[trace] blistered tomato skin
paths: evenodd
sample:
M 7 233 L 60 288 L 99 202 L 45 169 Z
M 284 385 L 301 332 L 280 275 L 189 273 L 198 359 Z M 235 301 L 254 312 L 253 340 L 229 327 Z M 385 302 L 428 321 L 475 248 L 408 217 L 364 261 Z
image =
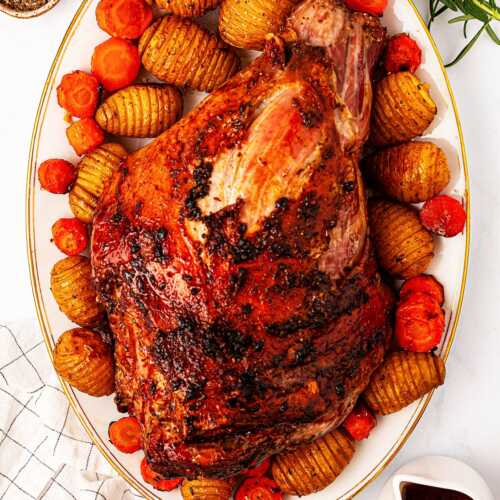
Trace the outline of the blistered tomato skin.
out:
M 256 478 L 245 479 L 238 489 L 235 496 L 235 500 L 283 500 L 283 494 L 274 480 L 266 477 L 260 477 Z
M 453 237 L 464 231 L 467 217 L 465 210 L 459 201 L 446 195 L 438 195 L 425 203 L 420 213 L 420 219 L 423 225 L 430 231 L 440 236 L 447 237 Z
M 389 40 L 384 61 L 384 67 L 388 73 L 395 73 L 403 71 L 407 71 L 414 73 L 420 65 L 422 60 L 422 55 L 421 50 L 417 43 L 408 35 L 404 34 L 400 34 L 394 36 Z
M 358 404 L 348 416 L 344 422 L 343 425 L 354 440 L 360 441 L 368 438 L 371 432 L 376 426 L 376 417 L 362 404 Z
M 68 192 L 76 179 L 76 172 L 74 166 L 68 161 L 60 159 L 49 159 L 40 164 L 38 171 L 38 176 L 41 188 L 53 194 L 64 194 Z
M 377 16 L 382 16 L 388 4 L 388 0 L 346 0 L 345 5 L 352 10 L 366 13 Z
M 54 243 L 60 251 L 69 256 L 76 256 L 83 252 L 87 247 L 89 241 L 87 227 L 84 223 L 75 218 L 61 218 L 52 227 L 52 235 Z

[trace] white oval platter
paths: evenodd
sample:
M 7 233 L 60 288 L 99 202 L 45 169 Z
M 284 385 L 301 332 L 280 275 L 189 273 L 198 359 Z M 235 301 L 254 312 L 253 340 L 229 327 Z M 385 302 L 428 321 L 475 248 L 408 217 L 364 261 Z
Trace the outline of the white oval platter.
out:
M 65 136 L 64 112 L 57 104 L 55 89 L 63 74 L 77 69 L 88 70 L 94 46 L 108 36 L 97 27 L 94 13 L 98 0 L 84 0 L 68 29 L 49 74 L 42 96 L 33 134 L 27 180 L 27 228 L 28 252 L 34 296 L 42 332 L 50 352 L 60 334 L 73 326 L 59 310 L 50 292 L 50 271 L 54 263 L 62 257 L 50 240 L 52 223 L 60 217 L 71 216 L 67 197 L 54 195 L 40 190 L 36 177 L 37 166 L 45 159 L 56 157 L 65 158 L 76 163 L 77 159 Z M 423 63 L 416 74 L 430 86 L 430 91 L 438 106 L 438 115 L 425 136 L 434 141 L 446 152 L 453 176 L 446 193 L 463 200 L 469 214 L 468 176 L 464 146 L 458 117 L 450 85 L 435 45 L 411 0 L 391 0 L 382 22 L 391 34 L 406 32 L 417 40 L 423 52 Z M 317 500 L 347 499 L 355 495 L 377 476 L 401 448 L 418 422 L 430 400 L 430 394 L 399 413 L 379 419 L 377 427 L 368 440 L 359 444 L 353 461 L 333 484 L 325 490 L 306 498 Z M 120 417 L 111 397 L 96 399 L 76 391 L 61 380 L 65 392 L 80 421 L 96 445 L 117 471 L 140 493 L 151 498 L 181 499 L 180 492 L 159 494 L 141 480 L 139 468 L 142 452 L 128 455 L 118 452 L 107 440 L 108 423 Z M 446 307 L 447 329 L 440 350 L 442 356 L 447 359 L 457 328 L 466 278 L 469 242 L 469 219 L 465 232 L 452 239 L 438 239 L 436 256 L 429 271 L 443 283 L 446 291 Z M 190 109 L 203 96 L 197 92 L 187 96 L 186 109 Z M 213 15 L 204 20 L 207 24 L 214 25 Z M 129 140 L 128 147 L 137 147 L 138 143 Z

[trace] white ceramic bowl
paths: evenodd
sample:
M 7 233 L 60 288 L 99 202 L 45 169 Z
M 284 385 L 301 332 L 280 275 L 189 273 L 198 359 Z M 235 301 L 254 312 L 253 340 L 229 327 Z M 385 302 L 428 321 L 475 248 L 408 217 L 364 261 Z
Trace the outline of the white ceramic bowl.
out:
M 71 216 L 67 197 L 54 195 L 41 191 L 36 178 L 36 168 L 45 158 L 60 157 L 76 162 L 77 158 L 65 138 L 64 112 L 57 104 L 55 89 L 63 74 L 77 69 L 88 70 L 94 46 L 108 37 L 97 26 L 94 13 L 98 0 L 84 0 L 69 28 L 49 74 L 36 120 L 31 150 L 27 189 L 27 230 L 31 275 L 36 305 L 43 334 L 50 351 L 60 334 L 73 326 L 59 310 L 50 292 L 50 269 L 62 256 L 50 241 L 51 226 L 58 217 Z M 465 156 L 460 127 L 451 90 L 440 58 L 427 30 L 414 5 L 405 0 L 392 0 L 383 19 L 390 33 L 408 32 L 417 40 L 423 51 L 423 63 L 416 75 L 429 84 L 431 93 L 438 105 L 438 115 L 426 135 L 445 150 L 452 173 L 452 179 L 445 192 L 462 200 L 468 208 L 468 181 Z M 329 489 L 307 498 L 327 500 L 352 497 L 377 476 L 403 445 L 418 422 L 430 400 L 429 395 L 396 414 L 379 419 L 379 424 L 369 439 L 359 445 L 353 461 Z M 76 413 L 93 441 L 114 467 L 132 486 L 145 495 L 172 499 L 181 497 L 179 492 L 160 494 L 141 481 L 139 467 L 141 453 L 126 455 L 119 452 L 110 445 L 107 438 L 108 423 L 119 417 L 111 397 L 98 399 L 82 394 L 63 383 L 63 387 Z M 446 291 L 446 313 L 447 327 L 440 350 L 442 357 L 447 358 L 456 331 L 464 290 L 467 266 L 469 229 L 453 239 L 437 239 L 436 256 L 429 271 L 443 283 Z M 188 111 L 203 95 L 198 92 L 187 95 L 186 106 Z
M 465 494 L 474 500 L 494 500 L 492 493 L 483 479 L 474 469 L 460 461 L 449 457 L 437 456 L 429 456 L 420 458 L 407 464 L 400 469 L 388 480 L 381 493 L 379 500 L 402 500 L 402 491 L 404 484 L 413 483 L 447 489 Z

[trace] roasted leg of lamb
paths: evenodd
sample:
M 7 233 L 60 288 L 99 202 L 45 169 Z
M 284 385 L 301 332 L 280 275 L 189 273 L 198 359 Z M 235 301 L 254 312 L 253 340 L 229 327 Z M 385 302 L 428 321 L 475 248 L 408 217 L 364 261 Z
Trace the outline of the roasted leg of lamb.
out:
M 375 17 L 351 12 L 334 0 L 306 0 L 293 10 L 285 31 L 295 39 L 288 47 L 279 36 L 270 35 L 262 55 L 151 144 L 133 154 L 108 185 L 95 218 L 92 242 L 92 262 L 97 291 L 106 306 L 115 343 L 117 405 L 141 421 L 145 452 L 152 467 L 167 476 L 231 476 L 263 457 L 314 439 L 340 425 L 382 361 L 390 334 L 391 294 L 381 282 L 369 240 L 365 196 L 358 166 L 361 148 L 367 137 L 372 98 L 371 73 L 385 40 L 385 32 Z

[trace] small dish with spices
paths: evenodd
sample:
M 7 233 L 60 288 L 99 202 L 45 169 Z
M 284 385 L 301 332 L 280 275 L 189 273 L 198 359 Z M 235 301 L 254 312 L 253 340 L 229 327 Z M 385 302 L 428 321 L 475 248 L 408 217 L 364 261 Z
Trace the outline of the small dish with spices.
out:
M 31 18 L 39 16 L 45 13 L 54 7 L 60 0 L 0 0 L 0 11 L 11 16 L 18 18 Z

